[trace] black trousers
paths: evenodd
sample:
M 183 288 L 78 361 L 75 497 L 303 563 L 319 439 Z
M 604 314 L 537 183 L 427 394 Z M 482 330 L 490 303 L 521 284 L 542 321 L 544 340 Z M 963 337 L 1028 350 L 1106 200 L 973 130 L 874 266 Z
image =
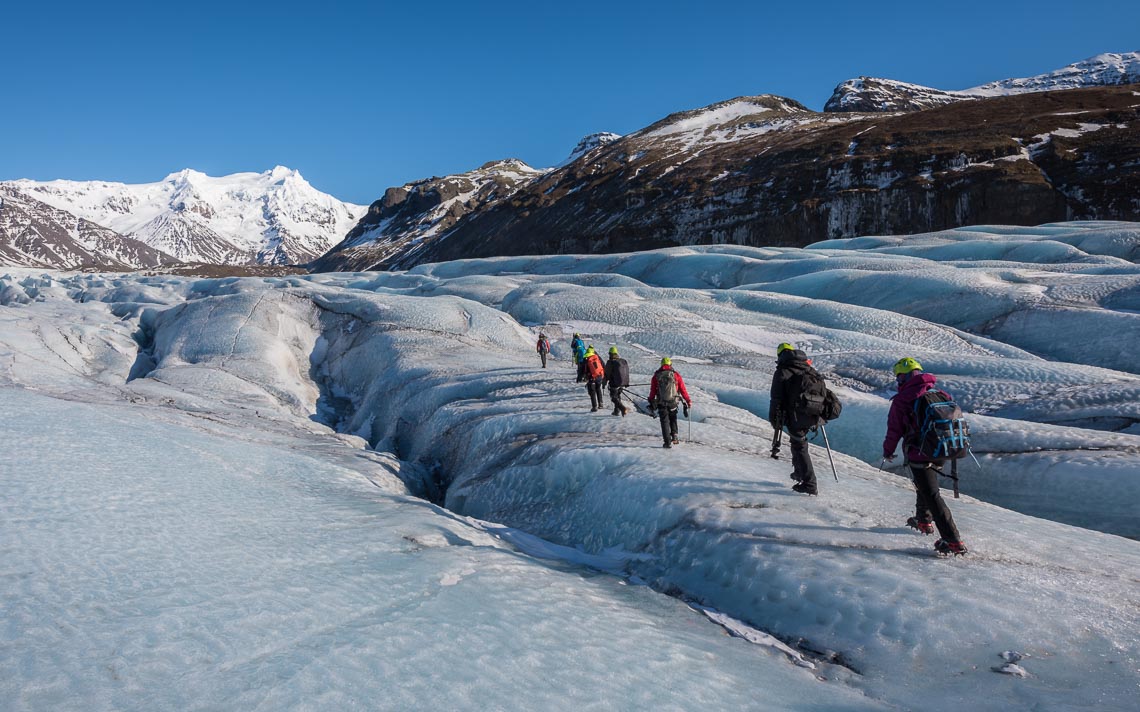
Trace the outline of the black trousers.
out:
M 960 537 L 951 513 L 941 495 L 937 471 L 923 463 L 909 463 L 916 490 L 916 518 L 920 521 L 929 522 L 933 521 L 942 539 L 951 542 L 960 542 Z
M 582 382 L 586 380 L 585 369 L 585 360 L 578 362 L 576 367 L 577 369 L 577 382 Z
M 813 490 L 817 488 L 817 482 L 812 461 L 810 457 L 807 439 L 809 428 L 797 429 L 788 428 L 793 467 L 795 478 Z
M 611 388 L 609 390 L 610 399 L 614 406 L 614 414 L 620 413 L 624 415 L 627 409 L 621 401 L 622 388 Z
M 586 389 L 589 394 L 591 400 L 592 410 L 595 410 L 602 406 L 603 402 L 602 387 L 602 377 L 586 380 Z
M 660 420 L 663 439 L 667 443 L 672 443 L 672 441 L 678 439 L 678 407 L 673 407 L 659 406 L 657 409 Z
M 541 351 L 539 353 L 541 360 L 542 368 L 547 368 L 547 352 Z

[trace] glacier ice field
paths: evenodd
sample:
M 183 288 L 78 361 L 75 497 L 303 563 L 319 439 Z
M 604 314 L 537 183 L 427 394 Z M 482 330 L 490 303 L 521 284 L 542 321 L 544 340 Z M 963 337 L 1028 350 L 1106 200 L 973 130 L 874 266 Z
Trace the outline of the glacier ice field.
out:
M 1077 221 L 1027 228 L 980 226 L 927 234 L 825 241 L 806 248 L 682 247 L 631 254 L 506 257 L 431 264 L 400 272 L 205 279 L 152 274 L 89 274 L 0 267 L 0 390 L 5 408 L 0 463 L 0 697 L 11 710 L 298 709 L 957 709 L 1134 710 L 1140 664 L 1140 224 Z M 944 560 L 904 522 L 913 510 L 914 488 L 898 467 L 878 468 L 896 359 L 919 359 L 968 411 L 977 461 L 960 464 L 962 498 L 944 492 L 971 554 Z M 777 343 L 803 348 L 845 403 L 843 415 L 827 427 L 838 483 L 820 439 L 812 442 L 820 497 L 792 493 L 789 460 L 769 458 L 768 394 Z M 601 352 L 616 345 L 642 385 L 666 354 L 683 375 L 695 404 L 675 449 L 663 450 L 656 420 L 593 411 L 570 362 L 569 339 L 577 331 Z M 533 345 L 540 330 L 554 343 L 550 368 L 541 369 Z

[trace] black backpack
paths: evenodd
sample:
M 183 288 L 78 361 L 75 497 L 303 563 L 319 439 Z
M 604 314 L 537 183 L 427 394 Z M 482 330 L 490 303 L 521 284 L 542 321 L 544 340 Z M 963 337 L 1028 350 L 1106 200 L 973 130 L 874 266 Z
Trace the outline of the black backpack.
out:
M 614 374 L 616 383 L 611 383 L 611 385 L 621 387 L 629 386 L 629 373 L 628 364 L 625 359 L 620 358 L 614 360 Z
M 825 397 L 823 411 L 820 417 L 825 421 L 829 422 L 837 419 L 840 415 L 842 411 L 842 404 L 835 393 L 827 388 Z
M 964 458 L 970 451 L 969 428 L 962 411 L 947 392 L 931 389 L 914 401 L 914 413 L 917 429 L 912 438 L 913 445 L 923 456 L 936 463 Z
M 814 369 L 809 368 L 794 377 L 791 392 L 794 394 L 790 400 L 791 411 L 800 417 L 819 418 L 823 416 L 828 389 L 824 380 Z
M 811 367 L 798 376 L 794 385 L 796 394 L 792 401 L 792 410 L 798 417 L 829 422 L 838 418 L 842 410 L 842 405 L 835 393 L 826 387 L 826 382 L 820 374 Z

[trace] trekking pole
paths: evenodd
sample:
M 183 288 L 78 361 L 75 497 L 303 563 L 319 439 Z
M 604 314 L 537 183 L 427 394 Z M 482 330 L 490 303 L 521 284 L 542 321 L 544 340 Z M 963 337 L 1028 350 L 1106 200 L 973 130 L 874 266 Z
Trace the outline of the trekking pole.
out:
M 690 408 L 686 412 L 686 419 L 688 422 L 688 427 L 687 444 L 691 444 L 691 421 Z
M 969 452 L 971 457 L 980 471 L 983 469 L 980 464 L 980 463 L 974 454 L 972 450 L 968 448 L 968 452 Z
M 820 428 L 823 435 L 830 462 L 834 477 L 836 482 L 838 482 L 838 478 L 827 434 L 825 426 L 821 423 Z
M 781 427 L 774 431 L 772 447 L 770 455 L 771 459 L 779 459 L 779 451 L 781 446 L 781 442 L 783 429 Z
M 957 470 L 957 460 L 951 460 L 951 472 L 950 476 L 953 482 L 953 494 L 955 499 L 959 499 L 959 480 Z
M 883 458 L 878 469 L 880 470 L 878 471 L 882 471 L 884 467 L 886 462 L 886 458 Z

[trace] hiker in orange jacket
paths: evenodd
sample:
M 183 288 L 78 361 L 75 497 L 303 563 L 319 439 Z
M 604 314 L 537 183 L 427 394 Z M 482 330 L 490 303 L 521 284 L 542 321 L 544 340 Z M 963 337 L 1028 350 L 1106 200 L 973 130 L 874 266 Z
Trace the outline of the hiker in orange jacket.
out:
M 602 384 L 604 380 L 605 367 L 592 345 L 586 349 L 583 364 L 583 369 L 586 381 L 586 388 L 591 400 L 591 412 L 595 412 L 602 406 Z

